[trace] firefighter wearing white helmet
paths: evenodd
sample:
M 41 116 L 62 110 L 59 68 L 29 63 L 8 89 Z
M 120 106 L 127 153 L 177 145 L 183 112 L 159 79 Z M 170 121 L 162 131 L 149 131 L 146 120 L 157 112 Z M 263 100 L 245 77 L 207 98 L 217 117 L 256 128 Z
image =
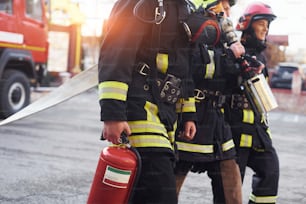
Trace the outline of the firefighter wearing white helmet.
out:
M 254 172 L 252 179 L 252 191 L 249 199 L 249 203 L 276 203 L 279 179 L 279 162 L 277 153 L 272 144 L 271 135 L 269 127 L 266 123 L 264 123 L 260 114 L 256 113 L 240 89 L 237 84 L 239 78 L 231 80 L 233 89 L 234 90 L 232 100 L 229 118 L 238 155 L 237 161 L 239 165 L 242 179 L 244 178 L 246 167 L 251 168 Z M 266 61 L 265 56 L 261 53 L 266 47 L 266 39 L 271 21 L 273 21 L 276 17 L 269 5 L 260 2 L 256 2 L 251 4 L 246 8 L 235 29 L 242 31 L 241 43 L 245 46 L 246 54 L 257 59 L 265 65 Z M 268 75 L 267 68 L 265 67 L 262 69 L 255 70 L 258 73 L 264 74 L 267 79 Z
M 228 123 L 224 120 L 223 110 L 227 100 L 227 78 L 230 70 L 236 70 L 235 62 L 237 57 L 240 57 L 244 53 L 244 49 L 240 42 L 230 42 L 226 48 L 223 44 L 228 42 L 224 39 L 225 33 L 220 29 L 219 20 L 223 20 L 226 6 L 230 7 L 228 0 L 213 0 L 201 1 L 194 1 L 195 5 L 200 13 L 205 16 L 205 20 L 200 27 L 202 28 L 209 25 L 211 27 L 207 31 L 213 30 L 216 36 L 211 36 L 212 32 L 199 37 L 195 43 L 192 61 L 192 72 L 195 88 L 196 110 L 198 119 L 197 126 L 197 131 L 193 140 L 187 141 L 181 138 L 179 132 L 177 132 L 176 139 L 179 159 L 175 169 L 178 195 L 185 178 L 189 171 L 198 173 L 202 173 L 206 172 L 211 179 L 213 198 L 213 203 L 242 204 L 241 181 L 239 168 L 235 160 L 236 153 L 230 127 Z M 190 25 L 190 33 L 200 33 L 194 31 L 197 26 Z M 237 50 L 232 50 L 227 48 L 231 46 L 237 46 Z M 212 43 L 206 38 L 213 39 L 214 43 Z M 229 30 L 233 32 L 234 28 L 232 26 Z M 214 21 L 218 24 L 215 28 Z M 231 5 L 235 4 L 232 1 Z M 201 17 L 197 16 L 198 20 Z M 191 37 L 192 40 L 196 37 Z

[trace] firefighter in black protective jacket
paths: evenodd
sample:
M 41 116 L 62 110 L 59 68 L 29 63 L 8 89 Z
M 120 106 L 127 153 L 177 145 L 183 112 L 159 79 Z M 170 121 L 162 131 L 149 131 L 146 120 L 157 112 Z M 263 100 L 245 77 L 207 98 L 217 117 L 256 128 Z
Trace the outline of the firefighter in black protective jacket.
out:
M 248 166 L 254 171 L 252 183 L 252 192 L 249 198 L 249 203 L 276 203 L 278 189 L 279 173 L 279 162 L 276 150 L 273 146 L 266 116 L 262 115 L 250 102 L 241 88 L 243 81 L 246 80 L 248 75 L 252 76 L 255 73 L 259 74 L 262 73 L 267 79 L 268 73 L 266 66 L 262 66 L 258 69 L 248 69 L 248 73 L 245 73 L 237 78 L 233 76 L 228 85 L 233 91 L 231 103 L 229 104 L 230 112 L 228 120 L 231 125 L 238 156 L 237 161 L 239 165 L 242 179 L 244 178 L 246 167 Z M 270 6 L 260 2 L 256 2 L 247 6 L 236 27 L 237 30 L 242 31 L 241 42 L 245 47 L 247 55 L 256 59 L 264 65 L 266 64 L 266 59 L 262 52 L 266 47 L 266 37 L 268 33 L 270 22 L 276 18 L 272 11 Z M 249 67 L 253 67 L 252 62 Z
M 229 92 L 226 82 L 230 71 L 236 71 L 236 58 L 240 58 L 244 53 L 244 48 L 237 39 L 228 39 L 228 32 L 234 32 L 234 28 L 229 20 L 223 16 L 224 9 L 235 4 L 235 1 L 221 0 L 203 0 L 198 2 L 204 6 L 205 10 L 200 9 L 194 14 L 198 20 L 199 15 L 207 17 L 200 28 L 204 28 L 207 24 L 207 33 L 211 33 L 209 40 L 214 40 L 214 42 L 206 41 L 205 38 L 194 43 L 194 49 L 192 55 L 192 70 L 195 87 L 195 92 L 197 119 L 197 132 L 195 137 L 191 141 L 187 141 L 178 134 L 176 140 L 179 160 L 176 167 L 177 195 L 189 171 L 201 173 L 207 172 L 212 181 L 212 186 L 214 203 L 242 204 L 241 180 L 239 168 L 235 160 L 236 154 L 233 140 L 229 124 L 225 120 L 223 111 Z M 211 31 L 213 26 L 216 32 Z M 223 29 L 218 30 L 219 26 Z M 192 31 L 192 25 L 190 30 Z
M 99 58 L 99 99 L 101 110 L 101 121 L 104 121 L 103 138 L 117 145 L 122 132 L 127 134 L 131 145 L 137 149 L 141 157 L 142 170 L 138 181 L 134 189 L 134 195 L 131 203 L 140 204 L 152 203 L 165 204 L 177 204 L 174 170 L 174 133 L 177 121 L 177 112 L 185 112 L 179 120 L 185 124 L 184 137 L 191 139 L 195 133 L 195 108 L 191 76 L 189 69 L 189 49 L 190 45 L 184 29 L 182 23 L 188 16 L 190 11 L 189 2 L 184 0 L 119 0 L 113 8 L 107 30 L 103 40 Z

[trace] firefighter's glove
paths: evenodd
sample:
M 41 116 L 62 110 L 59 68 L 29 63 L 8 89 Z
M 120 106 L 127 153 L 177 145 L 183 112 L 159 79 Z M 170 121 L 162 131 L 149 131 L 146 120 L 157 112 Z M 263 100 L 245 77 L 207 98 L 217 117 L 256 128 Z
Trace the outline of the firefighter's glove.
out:
M 244 59 L 248 62 L 250 71 L 255 72 L 253 73 L 259 74 L 261 73 L 265 66 L 262 62 L 256 59 L 256 56 L 252 56 L 246 55 L 245 54 Z
M 242 57 L 245 53 L 245 49 L 243 45 L 238 41 L 236 42 L 235 42 L 230 45 L 230 49 L 232 52 L 232 53 L 236 59 L 238 59 Z

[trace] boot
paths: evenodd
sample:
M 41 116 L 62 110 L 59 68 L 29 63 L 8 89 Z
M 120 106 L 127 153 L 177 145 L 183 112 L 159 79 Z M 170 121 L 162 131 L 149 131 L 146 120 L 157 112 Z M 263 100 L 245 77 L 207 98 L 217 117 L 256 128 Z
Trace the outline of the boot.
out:
M 240 172 L 239 167 L 236 162 L 235 160 L 225 160 L 220 162 L 221 173 L 224 191 L 224 193 L 226 204 L 242 204 L 242 184 Z

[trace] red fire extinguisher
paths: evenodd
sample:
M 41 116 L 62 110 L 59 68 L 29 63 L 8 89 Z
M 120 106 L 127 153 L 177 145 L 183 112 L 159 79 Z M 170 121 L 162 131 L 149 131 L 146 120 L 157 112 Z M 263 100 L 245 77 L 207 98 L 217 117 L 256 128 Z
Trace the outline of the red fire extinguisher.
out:
M 136 149 L 130 146 L 128 143 L 127 136 L 120 138 L 123 140 L 123 144 L 118 145 L 114 145 L 104 148 L 101 152 L 96 171 L 91 188 L 88 199 L 87 204 L 127 204 L 132 196 L 133 192 L 133 188 L 136 184 L 140 170 L 141 166 L 140 156 Z

